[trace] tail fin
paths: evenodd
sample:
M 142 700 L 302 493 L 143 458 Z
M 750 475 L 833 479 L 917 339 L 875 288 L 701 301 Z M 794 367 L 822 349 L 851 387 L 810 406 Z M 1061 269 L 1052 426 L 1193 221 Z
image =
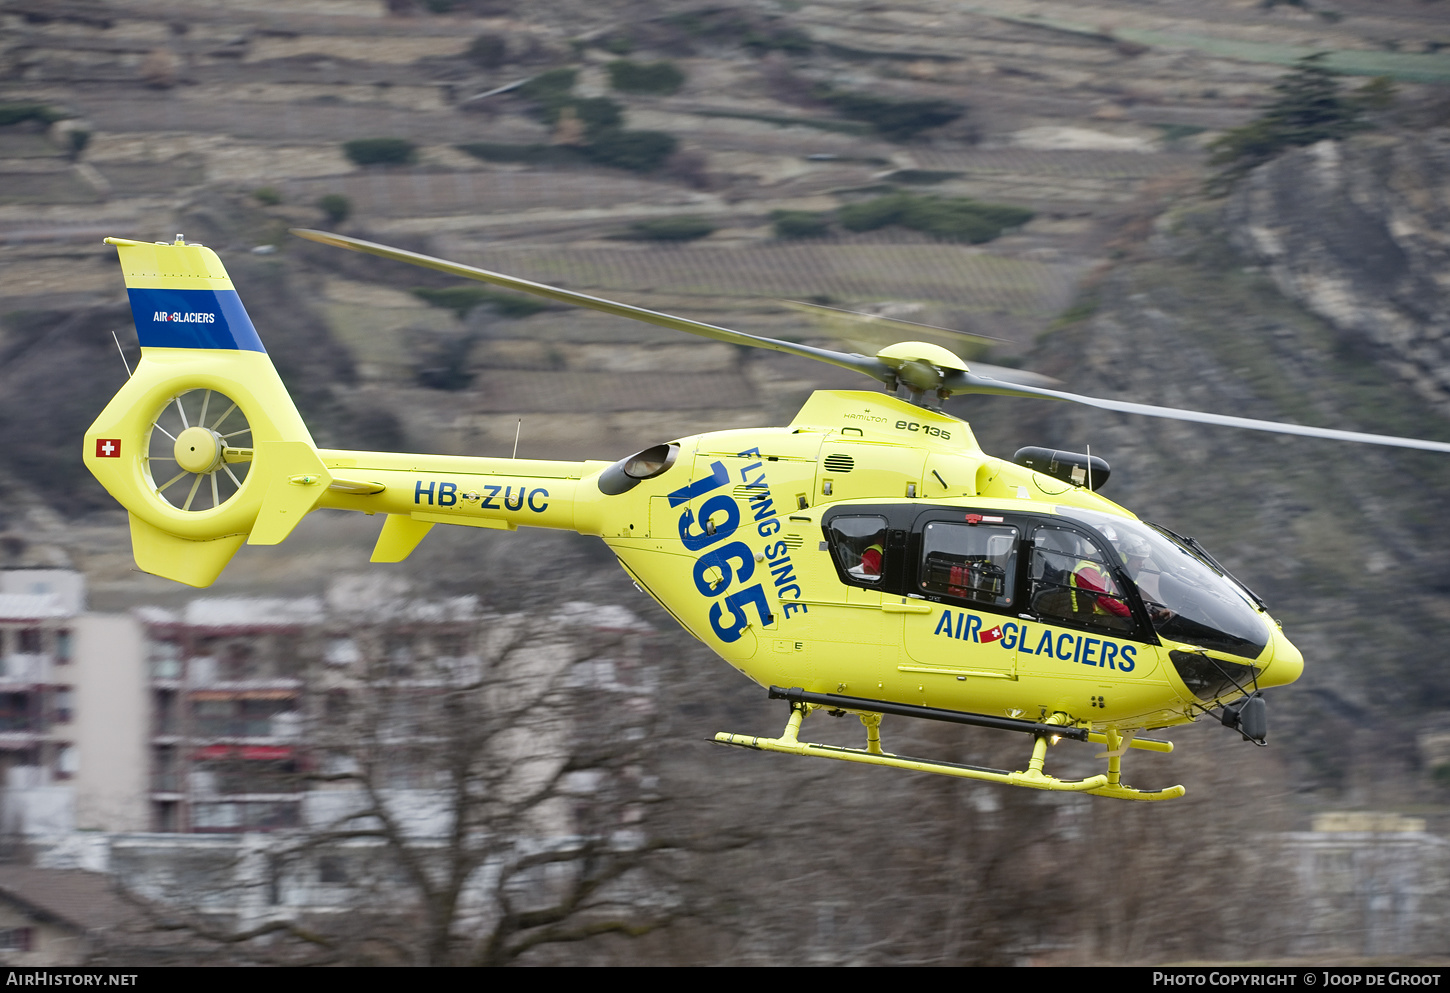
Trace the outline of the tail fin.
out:
M 217 254 L 201 245 L 187 245 L 179 235 L 175 243 L 147 243 L 107 238 L 118 250 L 143 356 L 133 375 L 86 432 L 84 456 L 87 467 L 129 513 L 135 560 L 142 570 L 198 587 L 210 585 L 250 534 L 253 543 L 277 543 L 317 502 L 330 480 L 308 431 L 271 362 Z

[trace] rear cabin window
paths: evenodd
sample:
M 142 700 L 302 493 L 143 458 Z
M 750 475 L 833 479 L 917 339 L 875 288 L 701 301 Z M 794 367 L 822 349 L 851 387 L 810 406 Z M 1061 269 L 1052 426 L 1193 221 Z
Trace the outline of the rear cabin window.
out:
M 886 517 L 870 515 L 835 517 L 828 526 L 831 547 L 841 569 L 854 581 L 869 584 L 878 584 L 882 581 L 887 532 Z
M 1016 527 L 971 525 L 932 521 L 922 531 L 922 555 L 919 584 L 924 591 L 968 601 L 1003 607 L 1012 605 L 1016 578 L 1016 554 L 1018 531 Z

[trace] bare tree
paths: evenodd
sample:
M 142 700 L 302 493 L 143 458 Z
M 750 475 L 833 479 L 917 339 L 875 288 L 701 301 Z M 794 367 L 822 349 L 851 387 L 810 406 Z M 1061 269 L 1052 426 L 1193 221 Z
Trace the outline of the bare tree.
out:
M 579 940 L 606 932 L 640 933 L 660 923 L 658 909 L 639 906 L 654 896 L 637 871 L 655 846 L 641 829 L 648 798 L 639 751 L 651 712 L 639 686 L 617 681 L 626 633 L 566 621 L 571 637 L 560 637 L 553 618 L 543 624 L 517 614 L 479 627 L 474 654 L 402 660 L 395 654 L 370 658 L 368 680 L 355 688 L 352 710 L 326 747 L 344 783 L 356 784 L 367 801 L 315 837 L 314 846 L 341 839 L 374 838 L 383 843 L 377 853 L 400 872 L 414 903 L 414 960 L 428 964 L 503 964 L 541 944 Z
M 502 966 L 550 946 L 611 934 L 639 936 L 676 917 L 679 903 L 655 865 L 673 847 L 652 834 L 651 812 L 657 799 L 644 747 L 656 715 L 640 644 L 649 630 L 625 609 L 568 603 L 549 616 L 480 615 L 471 597 L 447 602 L 417 602 L 333 619 L 312 634 L 323 641 L 309 679 L 311 710 L 303 729 L 304 826 L 293 831 L 217 842 L 208 879 L 189 895 L 170 871 L 171 888 L 133 875 L 130 889 L 152 907 L 159 924 L 229 948 L 229 955 L 265 961 Z

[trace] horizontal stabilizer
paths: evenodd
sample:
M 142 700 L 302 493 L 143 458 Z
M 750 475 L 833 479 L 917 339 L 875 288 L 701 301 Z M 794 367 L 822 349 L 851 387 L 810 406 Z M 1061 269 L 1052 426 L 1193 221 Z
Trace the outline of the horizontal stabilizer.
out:
M 391 514 L 387 517 L 372 554 L 370 561 L 377 563 L 394 563 L 403 561 L 409 556 L 433 526 L 431 522 L 419 521 L 407 516 Z

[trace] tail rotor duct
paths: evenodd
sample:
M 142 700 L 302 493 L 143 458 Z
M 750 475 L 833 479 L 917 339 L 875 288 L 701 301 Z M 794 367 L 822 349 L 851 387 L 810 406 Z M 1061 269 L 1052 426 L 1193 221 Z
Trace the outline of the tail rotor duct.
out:
M 210 389 L 191 389 L 175 395 L 163 405 L 151 422 L 144 457 L 145 474 L 156 496 L 181 512 L 192 513 L 218 509 L 236 496 L 245 481 L 252 459 L 252 429 L 239 404 L 222 392 Z

